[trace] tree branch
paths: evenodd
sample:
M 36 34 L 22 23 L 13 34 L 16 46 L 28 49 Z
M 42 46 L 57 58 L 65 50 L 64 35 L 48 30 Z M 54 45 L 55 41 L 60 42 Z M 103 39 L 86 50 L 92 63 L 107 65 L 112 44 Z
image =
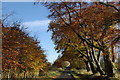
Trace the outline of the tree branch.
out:
M 114 8 L 118 13 L 119 11 L 119 9 L 118 9 L 113 5 L 102 2 L 99 2 L 100 4 L 110 7 Z

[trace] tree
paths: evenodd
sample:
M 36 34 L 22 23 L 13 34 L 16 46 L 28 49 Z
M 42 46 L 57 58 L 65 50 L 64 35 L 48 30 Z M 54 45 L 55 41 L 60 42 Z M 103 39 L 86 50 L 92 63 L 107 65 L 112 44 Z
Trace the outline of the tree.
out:
M 92 69 L 95 67 L 93 63 L 97 66 L 93 71 L 93 73 L 96 73 L 97 70 L 102 76 L 104 73 L 99 62 L 99 58 L 101 53 L 103 53 L 105 69 L 105 74 L 106 74 L 111 77 L 113 76 L 113 68 L 112 63 L 110 58 L 110 54 L 112 54 L 109 49 L 110 43 L 111 43 L 115 40 L 112 40 L 117 36 L 118 36 L 120 31 L 114 25 L 120 22 L 119 10 L 120 9 L 116 8 L 120 6 L 120 4 L 117 2 L 106 3 L 98 2 L 89 3 L 85 2 L 77 2 L 71 3 L 67 2 L 51 3 L 47 2 L 49 3 L 45 3 L 45 6 L 49 9 L 51 13 L 48 17 L 53 20 L 51 22 L 49 25 L 49 30 L 53 32 L 52 37 L 53 41 L 54 41 L 58 51 L 62 51 L 62 52 L 66 50 L 66 44 L 70 43 L 69 48 L 72 44 L 73 49 L 77 51 L 84 57 L 86 57 L 91 65 Z M 84 48 L 86 50 L 84 51 L 79 48 L 77 48 L 84 44 Z M 96 58 L 95 54 L 96 50 L 98 52 L 97 59 Z M 119 37 L 117 41 L 118 43 L 119 39 Z M 78 47 L 75 45 L 78 44 Z
M 3 42 L 1 43 L 3 43 L 2 48 L 2 59 L 3 63 L 2 61 L 3 77 L 6 78 L 16 78 L 23 77 L 21 78 L 29 77 L 33 77 L 29 74 L 33 73 L 31 74 L 35 75 L 36 73 L 36 71 L 38 75 L 40 70 L 41 71 L 43 72 L 46 67 L 47 67 L 48 63 L 46 57 L 47 56 L 43 53 L 45 52 L 41 47 L 39 44 L 40 42 L 36 39 L 34 37 L 30 37 L 28 33 L 26 33 L 24 28 L 19 24 L 15 23 L 10 26 L 5 26 L 3 23 L 2 28 L 2 38 Z

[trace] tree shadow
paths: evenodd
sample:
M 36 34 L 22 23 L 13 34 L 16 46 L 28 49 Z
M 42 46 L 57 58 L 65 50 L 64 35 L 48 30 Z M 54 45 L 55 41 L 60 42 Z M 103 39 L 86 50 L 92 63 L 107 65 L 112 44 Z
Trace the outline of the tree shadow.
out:
M 93 76 L 93 73 L 92 75 L 82 74 L 78 74 L 76 75 L 80 77 L 80 80 L 111 80 L 106 76 Z
M 69 70 L 65 70 L 64 72 L 63 70 L 60 76 L 58 76 L 58 78 L 52 80 L 75 80 L 75 79 L 72 74 L 71 74 Z

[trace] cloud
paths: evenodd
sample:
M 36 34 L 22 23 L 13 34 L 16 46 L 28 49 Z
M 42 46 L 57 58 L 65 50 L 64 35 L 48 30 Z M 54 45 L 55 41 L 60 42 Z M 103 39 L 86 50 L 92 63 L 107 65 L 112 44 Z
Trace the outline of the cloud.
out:
M 47 24 L 51 21 L 49 20 L 39 20 L 35 21 L 25 22 L 23 24 L 27 25 L 31 27 L 35 27 L 49 25 Z
M 47 30 L 49 22 L 51 21 L 49 20 L 38 20 L 34 21 L 31 21 L 22 23 L 26 28 L 27 26 L 29 30 L 40 30 L 44 31 Z

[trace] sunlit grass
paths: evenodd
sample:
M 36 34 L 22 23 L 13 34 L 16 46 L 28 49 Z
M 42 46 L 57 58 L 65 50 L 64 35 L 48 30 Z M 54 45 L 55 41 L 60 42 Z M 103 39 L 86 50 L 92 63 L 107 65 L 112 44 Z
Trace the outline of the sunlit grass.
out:
M 83 78 L 86 79 L 89 77 L 90 78 L 94 78 L 92 79 L 97 78 L 99 79 L 100 77 L 103 78 L 101 77 L 106 77 L 106 75 L 100 76 L 100 74 L 98 73 L 94 74 L 93 75 L 91 71 L 88 72 L 84 69 L 79 70 L 75 69 L 70 70 L 73 72 L 71 72 L 75 79 L 76 77 L 78 80 L 82 80 Z M 109 80 L 119 80 L 120 76 L 120 74 L 117 72 L 116 72 L 114 77 L 109 77 Z M 108 78 L 104 79 L 102 80 L 108 80 Z M 88 80 L 89 80 L 89 79 L 88 78 Z
M 61 75 L 62 71 L 64 71 L 64 69 L 59 68 L 61 69 L 57 68 L 54 70 L 50 70 L 41 74 L 43 75 L 38 77 L 41 78 L 56 78 Z

